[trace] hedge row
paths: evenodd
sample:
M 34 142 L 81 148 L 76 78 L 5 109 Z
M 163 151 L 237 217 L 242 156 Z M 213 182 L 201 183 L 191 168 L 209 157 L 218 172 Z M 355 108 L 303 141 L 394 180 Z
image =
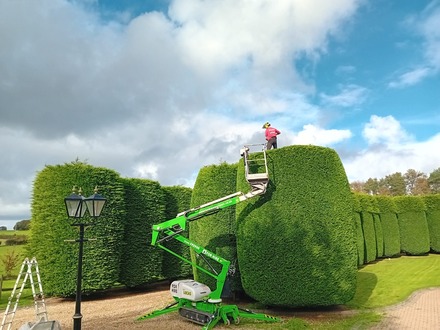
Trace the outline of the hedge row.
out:
M 341 161 L 334 150 L 315 146 L 292 146 L 268 151 L 270 181 L 266 193 L 198 221 L 190 222 L 189 237 L 209 250 L 232 262 L 236 276 L 225 287 L 225 293 L 242 290 L 251 297 L 267 305 L 298 306 L 318 306 L 342 304 L 350 300 L 355 292 L 357 267 L 382 257 L 393 257 L 405 253 L 413 256 L 440 251 L 440 195 L 420 197 L 389 197 L 352 194 Z M 194 270 L 195 279 L 214 287 L 216 282 L 204 273 L 156 247 L 151 246 L 151 226 L 172 218 L 178 213 L 239 191 L 247 192 L 250 188 L 244 177 L 244 165 L 242 159 L 238 163 L 207 166 L 201 169 L 193 189 L 182 187 L 161 187 L 159 183 L 150 180 L 121 178 L 115 171 L 78 162 L 63 165 L 47 166 L 37 174 L 34 184 L 29 252 L 38 259 L 46 293 L 50 295 L 71 296 L 75 293 L 78 256 L 78 244 L 69 244 L 64 241 L 78 238 L 78 226 L 72 226 L 72 220 L 67 220 L 63 198 L 69 195 L 72 185 L 90 189 L 81 194 L 89 196 L 96 184 L 107 200 L 103 213 L 95 225 L 87 227 L 86 237 L 98 240 L 85 242 L 83 268 L 83 289 L 85 293 L 111 288 L 117 283 L 135 287 L 159 280 L 189 277 Z M 200 265 L 202 261 L 189 251 L 188 247 L 172 240 L 164 244 L 170 249 Z
M 430 252 L 438 253 L 440 249 L 440 195 L 416 196 L 400 196 L 396 197 L 384 196 L 372 196 L 364 194 L 355 194 L 355 201 L 361 208 L 354 208 L 354 215 L 362 217 L 362 231 L 357 231 L 358 251 L 358 266 L 383 257 L 394 257 L 399 256 L 403 253 L 409 255 L 424 255 Z
M 119 278 L 124 228 L 124 223 L 120 220 L 125 218 L 124 189 L 116 172 L 103 168 L 98 168 L 85 164 L 76 162 L 71 164 L 52 166 L 47 166 L 35 177 L 32 204 L 32 215 L 29 247 L 31 255 L 37 258 L 46 293 L 50 295 L 70 296 L 76 291 L 76 284 L 78 257 L 78 244 L 65 242 L 65 240 L 76 240 L 78 236 L 78 226 L 72 226 L 72 221 L 67 220 L 64 198 L 70 194 L 73 184 L 84 188 L 82 195 L 86 197 L 93 194 L 92 190 L 97 184 L 100 188 L 99 192 L 108 199 L 100 222 L 86 228 L 86 238 L 97 238 L 96 241 L 85 242 L 83 264 L 83 280 L 82 284 L 84 291 L 88 292 L 110 288 L 117 282 Z
M 97 238 L 84 242 L 83 273 L 82 289 L 86 293 L 110 288 L 119 282 L 131 288 L 161 279 L 189 274 L 191 270 L 188 266 L 182 268 L 177 261 L 172 267 L 159 248 L 151 246 L 151 225 L 165 221 L 165 216 L 172 218 L 179 212 L 189 208 L 191 190 L 187 188 L 173 187 L 164 188 L 154 181 L 138 179 L 123 179 L 116 172 L 108 169 L 95 167 L 79 162 L 69 164 L 53 166 L 47 166 L 37 174 L 34 184 L 32 203 L 32 215 L 29 248 L 29 252 L 38 259 L 46 294 L 58 296 L 72 296 L 76 291 L 76 281 L 78 258 L 78 244 L 65 241 L 78 239 L 78 226 L 72 226 L 73 220 L 67 218 L 63 199 L 70 194 L 73 185 L 90 189 L 83 191 L 82 195 L 86 197 L 92 194 L 95 186 L 99 186 L 99 193 L 106 197 L 107 201 L 101 216 L 97 219 L 95 224 L 86 228 L 86 239 Z M 89 217 L 82 219 L 89 223 L 95 222 Z

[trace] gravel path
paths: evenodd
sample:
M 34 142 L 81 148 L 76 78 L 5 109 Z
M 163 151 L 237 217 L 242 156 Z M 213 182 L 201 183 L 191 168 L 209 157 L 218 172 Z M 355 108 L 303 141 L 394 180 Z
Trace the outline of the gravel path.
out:
M 138 317 L 162 308 L 173 301 L 167 287 L 161 287 L 146 293 L 118 293 L 98 299 L 82 301 L 81 310 L 83 316 L 82 323 L 82 330 L 135 329 L 144 329 L 159 330 L 168 329 L 191 330 L 200 330 L 201 326 L 192 323 L 183 319 L 175 312 L 144 321 L 135 321 Z M 407 330 L 440 329 L 440 287 L 416 292 L 404 302 L 381 310 L 385 314 L 384 322 L 370 329 L 383 330 Z M 72 318 L 75 307 L 75 301 L 57 298 L 48 298 L 46 304 L 49 320 L 55 320 L 59 321 L 63 329 L 71 329 L 73 324 Z M 18 329 L 29 321 L 35 321 L 34 307 L 20 308 L 15 315 L 12 329 Z M 344 311 L 333 310 L 331 311 L 321 311 L 294 313 L 286 315 L 286 311 L 283 312 L 285 317 L 299 316 L 308 319 L 315 317 L 331 317 Z M 215 329 L 229 329 L 234 326 L 229 327 L 221 325 Z M 277 316 L 273 311 L 257 311 Z M 3 312 L 0 316 L 3 320 Z M 252 329 L 248 325 L 246 329 Z

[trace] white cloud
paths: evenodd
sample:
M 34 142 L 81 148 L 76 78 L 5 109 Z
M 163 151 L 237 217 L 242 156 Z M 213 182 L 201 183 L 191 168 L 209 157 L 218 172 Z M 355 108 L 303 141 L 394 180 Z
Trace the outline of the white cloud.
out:
M 428 61 L 436 70 L 440 69 L 440 5 L 438 1 L 432 1 L 424 13 L 424 17 L 426 15 L 420 24 L 420 30 L 422 34 L 426 40 L 425 50 L 425 54 Z
M 409 169 L 414 169 L 423 172 L 428 175 L 434 170 L 440 167 L 440 153 L 432 151 L 438 150 L 440 143 L 440 133 L 425 141 L 414 141 L 397 120 L 393 116 L 380 117 L 374 114 L 370 119 L 369 123 L 365 124 L 363 135 L 369 146 L 354 156 L 350 156 L 343 160 L 347 175 L 350 181 L 360 180 L 365 181 L 369 178 L 377 178 L 379 179 L 396 172 L 404 173 Z
M 310 124 L 303 126 L 303 130 L 296 134 L 293 139 L 293 144 L 300 144 L 305 145 L 309 144 L 313 145 L 328 146 L 336 144 L 344 140 L 348 139 L 352 137 L 352 133 L 348 130 L 339 130 L 333 129 L 327 130 Z
M 413 70 L 404 73 L 399 76 L 396 81 L 391 81 L 388 85 L 388 87 L 393 88 L 403 88 L 417 84 L 429 76 L 432 75 L 432 68 L 427 67 L 423 67 L 421 68 L 417 68 Z
M 375 144 L 382 143 L 386 145 L 397 145 L 403 143 L 408 142 L 411 138 L 405 130 L 401 126 L 399 122 L 392 116 L 380 117 L 376 115 L 371 115 L 370 122 L 366 124 L 363 131 L 363 135 L 369 145 Z
M 321 98 L 325 104 L 332 105 L 332 106 L 349 107 L 357 106 L 365 102 L 369 92 L 367 88 L 357 85 L 351 84 L 341 88 L 341 92 L 336 95 L 328 95 L 324 93 L 320 94 Z
M 379 179 L 391 174 L 398 172 L 404 173 L 409 169 L 414 169 L 422 172 L 428 175 L 434 170 L 440 167 L 440 154 L 432 150 L 438 150 L 440 143 L 440 133 L 427 140 L 419 142 L 413 142 L 390 145 L 381 148 L 371 147 L 362 151 L 355 157 L 349 159 L 343 160 L 345 169 L 350 182 L 355 181 L 365 181 L 369 178 L 375 178 Z
M 415 85 L 423 81 L 428 77 L 438 74 L 440 67 L 440 7 L 439 2 L 434 0 L 430 2 L 420 14 L 410 16 L 405 22 L 410 31 L 416 31 L 422 37 L 424 41 L 420 49 L 424 57 L 425 63 L 419 63 L 416 67 L 399 74 L 398 77 L 389 83 L 387 87 L 394 88 L 404 88 Z

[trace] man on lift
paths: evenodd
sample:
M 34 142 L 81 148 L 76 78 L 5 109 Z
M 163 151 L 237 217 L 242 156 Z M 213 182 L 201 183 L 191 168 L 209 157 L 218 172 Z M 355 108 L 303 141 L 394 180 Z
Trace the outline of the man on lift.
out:
M 266 147 L 267 150 L 269 150 L 273 147 L 275 149 L 277 149 L 277 135 L 281 134 L 281 132 L 277 129 L 271 126 L 269 122 L 266 122 L 263 126 L 262 128 L 265 129 L 265 137 L 267 142 Z

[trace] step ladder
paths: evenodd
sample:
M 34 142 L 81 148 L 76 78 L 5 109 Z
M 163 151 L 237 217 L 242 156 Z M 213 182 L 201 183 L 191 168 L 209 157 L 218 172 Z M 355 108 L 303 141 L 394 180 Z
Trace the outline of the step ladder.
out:
M 19 300 L 27 282 L 29 280 L 31 285 L 32 293 L 34 300 L 34 304 L 37 322 L 47 321 L 47 313 L 42 286 L 37 260 L 33 257 L 30 261 L 27 257 L 23 262 L 7 305 L 0 328 L 0 330 L 4 330 L 5 329 L 10 330 L 12 325 L 13 320 L 17 310 Z M 15 297 L 15 300 L 12 311 L 10 311 L 11 305 Z M 37 281 L 35 284 L 34 280 L 34 275 L 36 275 Z M 19 291 L 16 295 L 17 288 L 20 287 Z
M 261 193 L 265 193 L 269 179 L 266 150 L 265 144 L 249 144 L 244 146 L 241 150 L 241 155 L 244 159 L 245 171 L 245 177 L 248 183 L 251 185 L 252 191 L 257 191 Z

